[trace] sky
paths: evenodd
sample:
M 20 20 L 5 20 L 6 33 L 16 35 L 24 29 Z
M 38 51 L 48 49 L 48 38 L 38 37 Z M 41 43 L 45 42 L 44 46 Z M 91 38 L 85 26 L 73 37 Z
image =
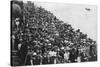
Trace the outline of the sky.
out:
M 74 4 L 60 3 L 53 3 L 49 2 L 51 3 L 45 2 L 39 2 L 35 1 L 34 4 L 37 6 L 41 6 L 52 13 L 59 19 L 65 22 L 66 23 L 67 23 L 71 24 L 74 29 L 77 30 L 75 29 L 80 29 L 81 33 L 82 31 L 83 33 L 89 35 L 87 36 L 93 39 L 93 40 L 97 40 L 97 6 L 93 5 L 88 5 L 78 4 Z

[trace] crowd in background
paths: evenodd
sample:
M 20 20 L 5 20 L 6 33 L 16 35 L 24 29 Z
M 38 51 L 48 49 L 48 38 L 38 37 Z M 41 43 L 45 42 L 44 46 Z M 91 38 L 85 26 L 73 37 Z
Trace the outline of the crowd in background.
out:
M 44 8 L 35 6 L 34 3 L 28 2 L 22 4 L 22 8 L 18 10 L 20 10 L 23 12 L 18 15 L 22 14 L 21 15 L 21 16 L 13 17 L 11 24 L 12 25 L 11 28 L 11 36 L 12 50 L 18 50 L 18 54 L 22 62 L 22 65 L 33 65 L 50 64 L 68 63 L 80 62 L 95 61 L 97 60 L 97 45 L 96 41 L 94 41 L 90 38 L 87 37 L 87 34 L 82 34 L 84 33 L 79 30 L 81 29 L 75 30 L 74 29 L 70 24 L 64 23 L 64 22 L 60 20 L 49 11 L 45 10 Z M 16 7 L 20 8 L 21 7 L 14 3 L 14 4 L 18 6 L 14 6 L 14 8 Z

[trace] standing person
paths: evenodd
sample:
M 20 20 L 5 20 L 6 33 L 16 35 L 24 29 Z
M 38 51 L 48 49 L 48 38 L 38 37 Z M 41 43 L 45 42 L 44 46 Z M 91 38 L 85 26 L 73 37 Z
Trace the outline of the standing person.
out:
M 64 54 L 64 59 L 67 64 L 69 61 L 69 56 L 70 54 L 67 50 Z
M 36 61 L 35 59 L 36 64 L 34 65 L 40 65 L 41 59 L 40 55 L 38 54 L 36 57 Z
M 20 50 L 20 57 L 22 61 L 22 64 L 24 64 L 26 55 L 27 55 L 27 45 L 29 45 L 25 42 L 24 42 L 21 47 Z
M 36 57 L 37 53 L 35 52 L 33 52 L 31 59 L 31 65 L 36 65 Z
M 32 65 L 31 62 L 31 54 L 28 53 L 25 58 L 25 63 L 23 64 L 28 65 Z
M 59 54 L 64 60 L 64 53 L 65 53 L 63 49 L 62 48 L 59 52 Z
M 76 55 L 75 53 L 75 49 L 73 47 L 70 52 L 69 58 L 70 62 L 74 63 L 76 58 L 75 54 Z
M 53 51 L 49 51 L 50 59 L 50 64 L 54 64 L 54 52 Z
M 90 56 L 89 61 L 96 61 L 97 59 L 97 54 L 96 45 L 90 45 L 90 46 L 89 50 L 90 48 L 89 52 Z
M 47 53 L 44 53 L 43 56 L 42 60 L 42 64 L 48 64 L 49 63 L 48 60 Z
M 77 63 L 81 62 L 81 52 L 79 48 L 78 47 L 76 53 L 77 55 L 76 61 L 79 62 Z
M 35 52 L 33 52 L 32 60 L 31 61 L 31 65 L 40 65 L 41 60 L 40 55 Z
M 57 64 L 57 52 L 53 52 L 54 62 L 54 64 Z
M 15 40 L 16 38 L 14 34 L 12 36 L 12 43 L 11 41 L 12 46 L 12 50 L 16 49 L 15 48 Z
M 78 56 L 77 58 L 77 62 L 80 63 L 81 61 L 81 56 Z

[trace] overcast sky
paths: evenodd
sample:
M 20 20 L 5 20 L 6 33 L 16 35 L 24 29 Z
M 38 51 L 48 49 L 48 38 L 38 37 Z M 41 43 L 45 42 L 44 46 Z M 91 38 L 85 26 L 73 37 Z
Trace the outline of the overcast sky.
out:
M 41 6 L 52 13 L 56 16 L 58 16 L 56 17 L 63 21 L 72 25 L 72 26 L 76 31 L 76 29 L 80 29 L 82 33 L 83 32 L 85 34 L 89 35 L 87 36 L 95 40 L 97 40 L 97 6 L 89 5 L 74 4 L 59 3 L 54 3 L 40 2 L 33 2 L 36 4 L 34 5 Z

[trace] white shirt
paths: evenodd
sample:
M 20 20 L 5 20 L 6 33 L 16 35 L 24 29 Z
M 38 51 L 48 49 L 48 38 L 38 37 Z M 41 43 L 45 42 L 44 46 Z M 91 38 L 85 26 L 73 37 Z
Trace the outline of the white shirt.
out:
M 68 60 L 69 58 L 69 52 L 66 52 L 64 55 L 64 59 Z
M 56 56 L 56 52 L 52 51 L 50 51 L 49 54 L 51 56 Z

